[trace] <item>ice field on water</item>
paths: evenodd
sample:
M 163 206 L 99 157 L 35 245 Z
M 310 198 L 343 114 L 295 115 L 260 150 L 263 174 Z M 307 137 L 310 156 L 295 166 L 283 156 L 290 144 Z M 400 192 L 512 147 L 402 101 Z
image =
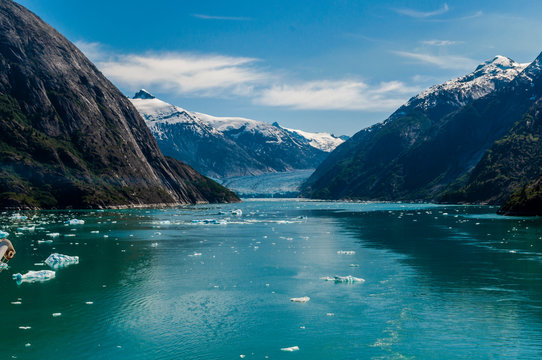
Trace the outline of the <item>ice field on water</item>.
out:
M 9 233 L 18 253 L 0 275 L 0 359 L 324 359 L 456 359 L 541 358 L 542 346 L 542 220 L 494 216 L 496 208 L 471 206 L 439 206 L 427 204 L 373 204 L 287 200 L 252 200 L 239 204 L 194 206 L 156 210 L 57 211 L 22 212 L 28 219 L 12 219 L 13 212 L 0 215 L 0 229 Z M 11 275 L 41 270 L 55 271 L 55 276 L 47 281 L 17 283 Z M 78 257 L 78 263 L 52 269 L 44 261 L 54 253 Z M 81 219 L 84 223 L 65 224 L 70 219 Z

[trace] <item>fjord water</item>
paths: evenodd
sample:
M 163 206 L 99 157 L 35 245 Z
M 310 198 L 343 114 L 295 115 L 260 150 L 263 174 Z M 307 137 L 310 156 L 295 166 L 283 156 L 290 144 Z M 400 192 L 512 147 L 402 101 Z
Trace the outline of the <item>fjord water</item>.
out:
M 0 274 L 0 359 L 239 359 L 242 354 L 247 359 L 368 359 L 428 358 L 451 359 L 539 358 L 542 354 L 542 220 L 494 216 L 496 208 L 481 207 L 392 204 L 368 204 L 283 200 L 279 201 L 249 201 L 233 205 L 208 205 L 159 210 L 141 210 L 46 212 L 29 212 L 27 221 L 15 222 L 5 212 L 0 220 L 17 250 L 17 257 L 10 262 L 11 268 Z M 48 282 L 17 285 L 11 274 L 48 268 L 39 264 L 52 252 L 79 256 L 81 263 L 57 270 L 56 277 Z M 321 280 L 321 276 L 350 275 L 367 280 L 363 283 L 337 283 Z M 226 219 L 227 224 L 192 223 L 192 219 Z M 84 219 L 85 225 L 65 226 L 64 221 L 73 218 Z M 309 303 L 291 303 L 289 298 L 310 296 Z M 31 223 L 36 225 L 35 231 L 16 230 Z M 299 352 L 282 352 L 281 348 L 299 346 Z M 240 208 L 244 215 L 232 216 L 229 211 Z M 49 233 L 60 232 L 58 237 L 45 236 Z M 37 241 L 53 239 L 51 244 Z

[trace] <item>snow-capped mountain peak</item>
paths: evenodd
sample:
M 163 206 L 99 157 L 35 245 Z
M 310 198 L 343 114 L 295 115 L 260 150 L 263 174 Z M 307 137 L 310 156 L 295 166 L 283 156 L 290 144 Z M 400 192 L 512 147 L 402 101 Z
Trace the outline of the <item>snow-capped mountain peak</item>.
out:
M 498 55 L 491 59 L 482 63 L 471 73 L 432 87 L 412 98 L 402 107 L 398 111 L 399 114 L 405 111 L 406 108 L 418 108 L 422 110 L 428 110 L 434 107 L 442 101 L 448 102 L 450 105 L 460 107 L 472 101 L 482 97 L 507 84 L 517 77 L 529 64 L 524 64 L 518 63 L 504 56 Z
M 136 99 L 154 99 L 155 97 L 155 96 L 151 94 L 151 93 L 144 89 L 141 89 L 141 90 L 137 92 L 133 98 Z

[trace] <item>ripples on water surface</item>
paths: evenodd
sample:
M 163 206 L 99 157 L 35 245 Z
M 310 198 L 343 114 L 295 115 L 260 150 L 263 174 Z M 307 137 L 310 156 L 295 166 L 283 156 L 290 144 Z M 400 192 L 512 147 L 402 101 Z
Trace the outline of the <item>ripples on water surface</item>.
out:
M 201 206 L 162 210 L 91 211 L 79 212 L 27 212 L 29 220 L 14 222 L 7 212 L 0 217 L 0 226 L 7 231 L 18 252 L 9 269 L 0 274 L 0 359 L 239 359 L 242 354 L 247 359 L 375 359 L 540 358 L 542 354 L 542 220 L 505 218 L 494 215 L 496 208 L 393 204 L 366 204 L 289 201 L 247 201 L 242 204 Z M 57 270 L 56 278 L 47 282 L 17 285 L 10 275 L 48 268 L 39 264 L 52 252 L 80 256 L 80 264 Z M 366 283 L 336 283 L 319 278 L 334 275 L 364 278 Z M 228 221 L 226 225 L 191 222 L 209 218 Z M 74 218 L 86 220 L 84 225 L 64 226 L 64 221 Z M 53 232 L 61 233 L 51 244 L 40 242 Z M 310 296 L 309 303 L 290 302 L 289 298 Z M 281 348 L 299 346 L 299 352 L 281 352 Z M 232 216 L 229 211 L 240 208 L 243 216 Z M 35 230 L 16 230 L 35 223 Z

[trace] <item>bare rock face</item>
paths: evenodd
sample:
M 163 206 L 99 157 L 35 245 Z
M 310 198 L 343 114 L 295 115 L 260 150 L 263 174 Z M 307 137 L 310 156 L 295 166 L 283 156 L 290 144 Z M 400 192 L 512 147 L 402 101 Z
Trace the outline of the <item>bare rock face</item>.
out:
M 10 0 L 2 0 L 0 4 L 0 207 L 27 208 L 87 208 L 113 206 L 133 206 L 224 201 L 238 201 L 236 195 L 199 174 L 185 164 L 164 157 L 143 120 L 128 99 L 108 80 L 96 68 L 73 44 L 31 12 Z

